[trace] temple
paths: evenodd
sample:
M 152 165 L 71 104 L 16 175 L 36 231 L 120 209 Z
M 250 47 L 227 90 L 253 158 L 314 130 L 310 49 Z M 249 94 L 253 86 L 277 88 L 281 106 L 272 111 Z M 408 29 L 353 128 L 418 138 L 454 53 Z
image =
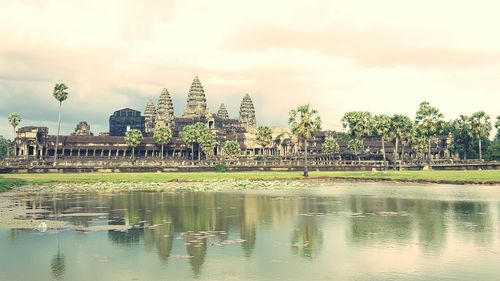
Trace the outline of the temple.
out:
M 199 122 L 203 122 L 216 138 L 216 144 L 210 157 L 219 157 L 225 142 L 229 140 L 236 141 L 240 144 L 242 158 L 253 158 L 260 155 L 275 157 L 290 157 L 303 155 L 304 149 L 303 142 L 293 135 L 288 128 L 272 128 L 272 144 L 263 148 L 256 140 L 256 129 L 257 123 L 255 107 L 249 94 L 244 94 L 239 107 L 239 115 L 235 118 L 231 118 L 224 104 L 221 104 L 216 113 L 212 113 L 208 107 L 204 89 L 197 75 L 193 80 L 188 92 L 186 105 L 181 116 L 175 117 L 173 103 L 169 91 L 165 88 L 161 91 L 156 106 L 152 100 L 147 100 L 143 116 L 139 110 L 128 108 L 115 111 L 109 118 L 109 132 L 93 134 L 88 123 L 83 121 L 76 126 L 75 132 L 69 135 L 59 137 L 58 152 L 55 151 L 56 135 L 49 135 L 48 127 L 21 127 L 17 132 L 15 143 L 15 154 L 17 158 L 28 159 L 49 159 L 55 155 L 61 158 L 74 159 L 86 158 L 91 159 L 120 159 L 131 156 L 131 150 L 125 141 L 124 136 L 126 132 L 132 129 L 139 129 L 143 134 L 145 140 L 135 149 L 137 157 L 160 157 L 161 147 L 155 143 L 153 136 L 155 129 L 162 127 L 171 127 L 173 135 L 170 141 L 164 148 L 164 154 L 165 158 L 182 159 L 198 158 L 198 152 L 201 160 L 208 156 L 196 147 L 192 149 L 190 145 L 185 144 L 181 136 L 184 127 Z M 326 137 L 337 134 L 336 132 L 320 131 L 309 141 L 308 150 L 312 155 L 323 155 L 322 146 Z M 363 158 L 376 159 L 381 159 L 381 143 L 376 139 L 369 138 L 364 140 L 365 147 L 363 153 Z M 433 144 L 431 157 L 440 158 L 448 156 L 449 139 L 443 137 Z M 396 152 L 391 142 L 385 142 L 386 153 L 413 157 L 416 153 L 407 145 L 401 145 Z M 347 141 L 339 140 L 340 154 L 353 159 L 352 153 L 348 152 Z

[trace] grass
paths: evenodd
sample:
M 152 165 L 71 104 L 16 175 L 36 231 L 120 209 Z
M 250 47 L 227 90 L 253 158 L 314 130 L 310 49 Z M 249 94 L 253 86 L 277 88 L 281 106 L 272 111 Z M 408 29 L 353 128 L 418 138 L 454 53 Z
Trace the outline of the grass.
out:
M 3 192 L 10 190 L 12 187 L 25 185 L 29 183 L 26 180 L 14 178 L 8 178 L 0 177 L 0 193 Z
M 303 179 L 301 172 L 295 172 L 254 171 L 250 172 L 228 172 L 224 173 L 210 172 L 201 172 L 183 173 L 179 172 L 169 173 L 106 173 L 40 174 L 10 174 L 0 175 L 0 191 L 4 191 L 9 189 L 14 186 L 24 185 L 28 184 L 33 185 L 38 185 L 60 183 L 83 183 L 106 182 L 153 182 L 186 181 L 227 180 L 286 180 Z M 458 183 L 500 184 L 500 171 L 496 170 L 484 170 L 480 171 L 398 171 L 380 172 L 374 173 L 362 171 L 354 171 L 310 172 L 310 179 L 333 179 L 372 180 L 384 180 L 408 182 Z

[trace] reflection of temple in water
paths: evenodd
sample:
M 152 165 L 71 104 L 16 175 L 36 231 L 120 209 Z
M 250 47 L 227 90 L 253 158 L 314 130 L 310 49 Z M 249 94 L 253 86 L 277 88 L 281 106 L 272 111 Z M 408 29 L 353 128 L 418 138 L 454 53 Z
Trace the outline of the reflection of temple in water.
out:
M 445 250 L 450 230 L 465 242 L 470 241 L 481 246 L 493 242 L 500 211 L 500 207 L 487 202 L 449 201 L 422 199 L 400 199 L 385 197 L 351 195 L 343 197 L 315 196 L 301 197 L 297 196 L 263 195 L 248 193 L 213 193 L 191 192 L 169 193 L 132 192 L 113 194 L 65 194 L 37 195 L 34 199 L 21 202 L 34 209 L 47 208 L 58 214 L 99 213 L 106 209 L 108 225 L 125 225 L 133 227 L 127 231 L 108 231 L 107 237 L 112 243 L 132 247 L 144 247 L 147 252 L 155 253 L 163 264 L 173 259 L 185 260 L 195 276 L 201 276 L 210 252 L 222 249 L 249 259 L 255 258 L 256 250 L 259 246 L 259 234 L 272 228 L 281 240 L 276 242 L 298 257 L 306 259 L 314 259 L 320 256 L 324 246 L 331 238 L 324 228 L 335 220 L 334 228 L 343 227 L 346 243 L 357 247 L 383 243 L 416 244 L 423 253 L 431 252 L 437 254 Z M 66 218 L 71 224 L 88 226 L 96 223 L 95 216 L 75 215 Z M 53 259 L 54 277 L 64 271 L 64 256 L 59 252 Z M 13 231 L 12 239 L 17 239 L 18 233 Z

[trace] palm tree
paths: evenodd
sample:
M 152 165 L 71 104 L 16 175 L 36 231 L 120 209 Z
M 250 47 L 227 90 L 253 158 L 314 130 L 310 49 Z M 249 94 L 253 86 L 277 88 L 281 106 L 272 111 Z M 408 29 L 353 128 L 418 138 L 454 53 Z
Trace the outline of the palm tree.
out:
M 256 137 L 256 142 L 263 147 L 263 150 L 265 150 L 265 147 L 272 144 L 273 141 L 272 136 L 272 131 L 269 127 L 265 126 L 260 126 L 257 128 Z
M 182 132 L 181 136 L 186 145 L 191 146 L 191 160 L 194 160 L 194 143 L 196 143 L 197 139 L 197 133 L 196 133 L 194 125 L 189 125 L 184 127 Z
M 195 136 L 196 142 L 197 144 L 198 142 L 198 161 L 202 160 L 201 159 L 201 145 L 202 137 L 207 134 L 210 134 L 206 124 L 201 122 L 198 122 L 194 124 L 194 128 L 193 128 Z
M 202 132 L 202 133 L 199 138 L 199 144 L 202 149 L 205 153 L 206 157 L 212 154 L 213 153 L 213 149 L 217 143 L 215 136 L 207 129 Z
M 464 115 L 460 115 L 457 119 L 453 120 L 451 128 L 453 140 L 452 147 L 454 151 L 459 153 L 459 155 L 462 151 L 464 159 L 467 159 L 467 154 L 469 146 L 471 142 L 471 138 L 473 137 L 470 117 Z
M 398 160 L 399 150 L 399 142 L 404 139 L 407 140 L 412 136 L 413 132 L 413 126 L 412 121 L 407 115 L 396 114 L 390 117 L 389 130 L 389 134 L 390 138 L 394 141 L 395 145 L 394 146 L 394 160 Z M 401 168 L 401 162 L 400 164 L 400 170 Z
M 154 132 L 153 137 L 156 143 L 160 145 L 161 145 L 161 159 L 165 158 L 164 157 L 164 145 L 168 143 L 170 140 L 172 136 L 172 130 L 168 127 L 159 127 L 154 130 Z
M 57 165 L 57 159 L 58 149 L 60 130 L 61 116 L 62 102 L 66 100 L 68 96 L 68 92 L 65 91 L 69 88 L 63 83 L 58 83 L 60 84 L 56 84 L 53 91 L 53 95 L 56 100 L 59 101 L 59 110 L 58 125 L 58 129 L 57 133 L 55 150 L 54 157 L 54 166 Z
M 16 134 L 16 129 L 17 127 L 21 122 L 22 121 L 21 117 L 17 112 L 13 112 L 8 115 L 8 120 L 12 127 L 13 127 L 14 133 L 14 143 L 13 147 L 14 151 L 14 155 L 16 152 L 16 146 L 15 142 Z M 6 146 L 7 148 L 7 156 L 10 156 L 9 147 L 8 142 Z
M 385 144 L 385 140 L 388 136 L 389 134 L 391 121 L 391 117 L 385 114 L 381 114 L 379 115 L 375 115 L 373 119 L 374 129 L 374 133 L 380 137 L 381 139 L 382 150 L 383 156 L 384 165 L 386 165 L 386 157 Z
M 482 159 L 482 139 L 488 137 L 490 132 L 492 128 L 490 121 L 490 116 L 488 115 L 483 111 L 481 111 L 473 113 L 470 119 L 471 123 L 471 131 L 473 136 L 478 139 L 479 143 L 479 155 L 481 161 Z
M 317 111 L 317 110 L 311 108 L 309 104 L 305 104 L 297 107 L 289 112 L 289 125 L 290 123 L 292 133 L 296 135 L 300 140 L 301 136 L 304 140 L 304 149 L 305 153 L 304 164 L 304 177 L 308 177 L 308 162 L 307 157 L 308 151 L 307 144 L 309 139 L 313 137 L 315 133 L 321 130 L 321 119 Z
M 439 132 L 443 122 L 443 114 L 436 108 L 432 106 L 427 102 L 423 101 L 420 105 L 418 110 L 416 114 L 415 122 L 417 133 L 420 137 L 424 138 L 427 142 L 428 150 L 428 161 L 429 167 L 431 164 L 431 141 L 437 134 Z
M 135 160 L 135 149 L 141 142 L 142 144 L 143 139 L 142 132 L 137 129 L 132 129 L 128 131 L 127 131 L 125 135 L 125 140 L 128 146 L 132 148 L 132 157 L 131 155 L 132 160 Z
M 348 128 L 348 134 L 353 138 L 357 138 L 360 142 L 363 147 L 363 137 L 370 136 L 373 132 L 373 119 L 371 113 L 366 111 L 353 111 L 345 113 L 341 120 L 344 128 Z M 357 154 L 357 151 L 354 152 Z

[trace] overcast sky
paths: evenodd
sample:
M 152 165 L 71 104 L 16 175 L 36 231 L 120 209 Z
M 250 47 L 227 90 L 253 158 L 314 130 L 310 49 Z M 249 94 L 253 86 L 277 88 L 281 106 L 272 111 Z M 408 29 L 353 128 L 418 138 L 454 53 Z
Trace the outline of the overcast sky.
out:
M 204 87 L 210 109 L 215 113 L 221 102 L 225 103 L 231 117 L 237 117 L 240 102 L 245 93 L 249 93 L 254 101 L 258 125 L 286 126 L 288 111 L 297 105 L 308 102 L 321 113 L 324 129 L 341 130 L 340 120 L 344 112 L 354 110 L 367 110 L 373 113 L 405 113 L 413 118 L 419 103 L 425 100 L 437 107 L 450 119 L 484 109 L 493 118 L 500 114 L 500 39 L 498 35 L 500 2 L 493 0 L 460 1 L 446 0 L 405 1 L 401 0 L 297 1 L 217 1 L 164 1 L 142 0 L 96 1 L 0 0 L 0 134 L 10 138 L 14 135 L 6 119 L 9 112 L 18 111 L 23 117 L 22 126 L 37 125 L 48 126 L 52 134 L 56 132 L 58 103 L 51 97 L 54 83 L 63 82 L 69 86 L 70 97 L 63 105 L 62 134 L 70 134 L 79 121 L 88 121 L 94 133 L 108 131 L 108 117 L 114 110 L 129 107 L 143 111 L 149 98 L 156 101 L 162 89 L 167 88 L 172 95 L 176 115 L 182 115 L 188 90 L 194 76 L 198 75 Z

